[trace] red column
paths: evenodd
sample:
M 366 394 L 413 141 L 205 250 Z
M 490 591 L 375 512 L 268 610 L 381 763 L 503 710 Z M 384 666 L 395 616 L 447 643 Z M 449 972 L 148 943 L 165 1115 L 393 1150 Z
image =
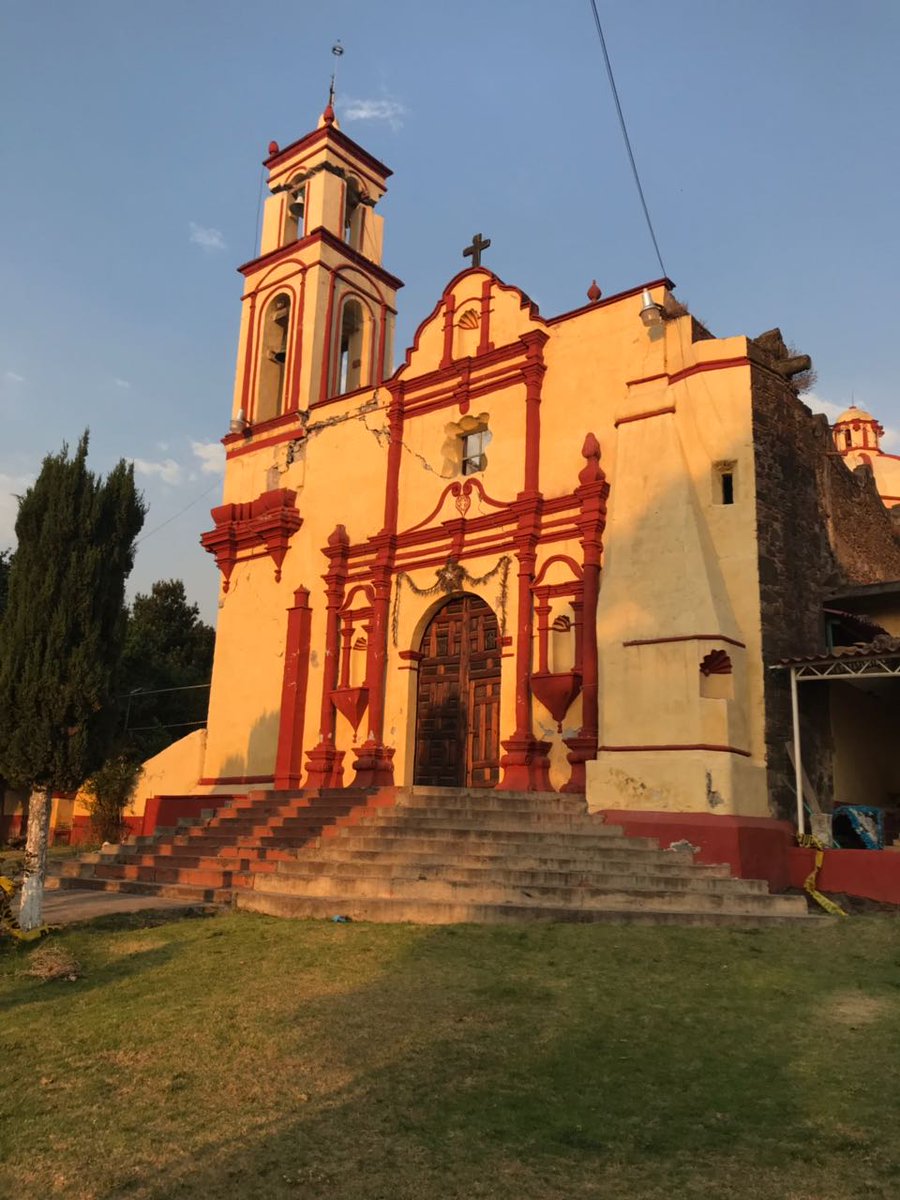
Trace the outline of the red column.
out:
M 311 613 L 308 588 L 300 587 L 294 592 L 294 605 L 288 612 L 283 683 L 274 782 L 276 790 L 300 788 L 302 769 L 302 745 L 305 716 L 311 633 Z
M 531 668 L 532 656 L 533 616 L 531 588 L 536 558 L 535 549 L 539 534 L 540 514 L 539 501 L 520 520 L 520 532 L 517 536 L 518 579 L 516 635 L 516 730 L 510 739 L 500 742 L 505 752 L 500 764 L 504 771 L 499 788 L 512 791 L 550 791 L 549 760 L 550 743 L 536 739 L 532 731 Z
M 388 456 L 383 530 L 375 540 L 376 558 L 372 574 L 375 595 L 368 641 L 366 681 L 369 690 L 368 711 L 369 728 L 366 740 L 358 749 L 354 764 L 355 786 L 366 787 L 393 786 L 393 760 L 395 748 L 384 745 L 384 718 L 390 605 L 399 503 L 399 480 L 401 464 L 403 429 L 402 390 L 393 391 L 388 414 L 390 437 Z
M 600 464 L 600 446 L 594 434 L 587 434 L 582 451 L 587 463 L 579 474 L 580 486 L 574 490 L 581 506 L 578 521 L 583 559 L 583 612 L 581 669 L 582 673 L 582 725 L 578 734 L 564 740 L 570 751 L 567 757 L 572 769 L 570 778 L 562 790 L 568 792 L 584 793 L 586 784 L 585 763 L 596 758 L 598 746 L 599 714 L 597 620 L 603 533 L 605 529 L 609 485 Z
M 343 786 L 343 753 L 335 748 L 335 710 L 332 694 L 338 683 L 340 629 L 340 612 L 343 602 L 346 581 L 349 541 L 345 528 L 339 524 L 328 540 L 328 545 L 324 551 L 329 560 L 329 569 L 325 576 L 327 609 L 325 658 L 323 668 L 322 700 L 319 743 L 307 753 L 308 767 L 306 786 L 310 788 L 339 788 Z

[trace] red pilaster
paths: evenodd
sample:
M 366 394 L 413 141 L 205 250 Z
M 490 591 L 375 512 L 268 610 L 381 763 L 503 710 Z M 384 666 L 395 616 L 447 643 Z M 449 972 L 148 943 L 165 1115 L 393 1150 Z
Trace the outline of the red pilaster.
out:
M 335 284 L 335 274 L 331 271 L 329 281 L 329 289 L 325 317 L 325 327 L 320 385 L 319 400 L 325 400 L 329 395 L 329 376 L 333 335 L 333 319 Z
M 443 352 L 440 367 L 445 368 L 452 364 L 452 352 L 455 309 L 455 297 L 453 293 L 447 293 L 444 298 Z
M 300 787 L 302 771 L 302 744 L 305 715 L 311 635 L 311 613 L 308 588 L 300 587 L 294 592 L 294 605 L 288 612 L 284 670 L 274 784 L 276 789 L 292 789 Z
M 483 281 L 480 306 L 480 339 L 477 354 L 482 355 L 493 349 L 493 345 L 490 339 L 490 325 L 492 278 L 489 277 Z
M 537 495 L 539 488 L 540 435 L 540 413 L 542 380 L 546 369 L 543 360 L 543 347 L 549 335 L 537 330 L 523 335 L 521 339 L 526 348 L 526 363 L 522 370 L 526 386 L 525 428 L 525 459 L 524 492 L 528 495 Z
M 319 744 L 306 754 L 309 761 L 306 787 L 311 788 L 333 788 L 343 786 L 343 753 L 335 748 L 335 709 L 331 694 L 336 688 L 338 681 L 341 611 L 346 583 L 349 540 L 345 527 L 338 524 L 330 537 L 324 552 L 329 561 L 329 569 L 325 576 L 327 609 L 325 658 L 323 668 L 323 680 Z
M 531 693 L 532 640 L 533 632 L 532 585 L 536 556 L 536 547 L 540 533 L 540 499 L 538 495 L 521 514 L 516 540 L 518 568 L 516 643 L 516 729 L 511 738 L 501 743 L 505 753 L 500 764 L 503 771 L 500 789 L 515 791 L 551 791 L 548 758 L 550 743 L 535 739 L 532 732 Z
M 595 436 L 589 432 L 581 451 L 587 463 L 579 475 L 580 485 L 574 492 L 579 499 L 580 511 L 578 521 L 583 558 L 583 602 L 581 646 L 582 698 L 582 725 L 578 735 L 565 740 L 569 748 L 568 761 L 572 768 L 571 777 L 561 790 L 568 792 L 584 793 L 586 782 L 585 764 L 597 755 L 599 714 L 597 622 L 603 533 L 605 529 L 609 485 L 600 464 L 600 446 Z
M 256 317 L 256 291 L 250 294 L 249 303 L 248 329 L 244 360 L 244 371 L 241 396 L 241 406 L 247 419 L 252 421 L 253 417 L 250 411 L 250 390 L 254 364 L 255 327 Z
M 383 534 L 373 572 L 374 598 L 367 654 L 367 684 L 369 691 L 369 726 L 367 739 L 358 749 L 354 765 L 355 775 L 354 786 L 361 787 L 393 786 L 393 748 L 383 745 L 387 649 L 393 559 L 395 547 L 395 538 Z
M 287 408 L 286 411 L 297 411 L 299 403 L 300 382 L 303 348 L 303 319 L 306 285 L 306 268 L 302 270 L 299 288 L 299 298 L 297 307 L 291 368 L 291 378 Z

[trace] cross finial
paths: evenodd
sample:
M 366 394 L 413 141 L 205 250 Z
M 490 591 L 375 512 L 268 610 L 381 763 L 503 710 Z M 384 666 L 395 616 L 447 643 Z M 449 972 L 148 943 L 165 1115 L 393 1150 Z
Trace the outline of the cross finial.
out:
M 491 239 L 484 239 L 479 231 L 472 239 L 472 244 L 463 251 L 464 257 L 472 257 L 472 267 L 479 267 L 481 264 L 481 253 L 491 245 Z

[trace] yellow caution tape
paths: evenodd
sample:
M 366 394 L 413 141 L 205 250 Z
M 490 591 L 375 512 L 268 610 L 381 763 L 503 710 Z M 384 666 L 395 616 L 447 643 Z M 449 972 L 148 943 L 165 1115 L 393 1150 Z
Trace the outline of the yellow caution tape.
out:
M 816 851 L 813 869 L 804 881 L 804 890 L 828 913 L 835 916 L 847 917 L 848 915 L 838 904 L 822 894 L 816 889 L 817 878 L 824 861 L 824 853 L 825 847 L 821 840 L 813 835 L 798 835 L 798 845 L 804 848 L 811 848 Z

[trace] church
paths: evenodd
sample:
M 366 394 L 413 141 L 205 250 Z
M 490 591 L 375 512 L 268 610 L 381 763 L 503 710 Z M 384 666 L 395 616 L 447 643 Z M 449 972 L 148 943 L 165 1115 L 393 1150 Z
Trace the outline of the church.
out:
M 400 282 L 383 263 L 383 200 L 391 171 L 342 131 L 330 101 L 313 131 L 284 147 L 270 143 L 259 256 L 241 266 L 243 296 L 234 397 L 226 425 L 224 495 L 201 542 L 220 572 L 220 603 L 207 725 L 147 763 L 130 826 L 146 835 L 245 793 L 378 794 L 385 803 L 412 786 L 584 797 L 588 811 L 667 845 L 687 839 L 707 860 L 785 886 L 768 862 L 791 835 L 798 773 L 790 760 L 791 693 L 780 661 L 824 651 L 824 603 L 836 590 L 900 579 L 900 547 L 870 471 L 849 471 L 845 451 L 877 452 L 877 423 L 856 438 L 864 414 L 833 432 L 798 399 L 810 358 L 790 352 L 777 328 L 756 336 L 715 337 L 675 297 L 669 279 L 644 280 L 609 297 L 591 280 L 581 307 L 552 316 L 481 260 L 490 243 L 478 233 L 466 250 L 467 266 L 435 292 L 436 302 L 395 367 L 394 331 Z M 804 765 L 820 795 L 828 795 L 834 776 L 828 718 L 815 703 L 806 705 Z
M 283 148 L 272 142 L 259 256 L 242 266 L 243 308 L 223 498 L 202 541 L 221 571 L 221 602 L 201 786 L 211 789 L 250 785 L 280 789 L 423 785 L 585 793 L 590 807 L 767 820 L 785 806 L 783 682 L 765 668 L 774 655 L 816 649 L 820 601 L 836 566 L 823 542 L 816 482 L 796 477 L 825 453 L 820 424 L 799 401 L 793 380 L 810 362 L 789 353 L 777 329 L 757 338 L 715 338 L 675 300 L 669 279 L 650 280 L 610 297 L 592 283 L 584 306 L 549 318 L 514 284 L 498 279 L 480 259 L 485 242 L 479 234 L 466 252 L 473 262 L 444 286 L 396 370 L 392 364 L 398 281 L 382 263 L 382 201 L 391 171 L 342 132 L 330 102 L 314 131 Z M 900 575 L 900 557 L 887 516 L 871 489 L 830 505 L 833 529 L 866 525 L 866 554 L 849 555 L 856 583 Z

